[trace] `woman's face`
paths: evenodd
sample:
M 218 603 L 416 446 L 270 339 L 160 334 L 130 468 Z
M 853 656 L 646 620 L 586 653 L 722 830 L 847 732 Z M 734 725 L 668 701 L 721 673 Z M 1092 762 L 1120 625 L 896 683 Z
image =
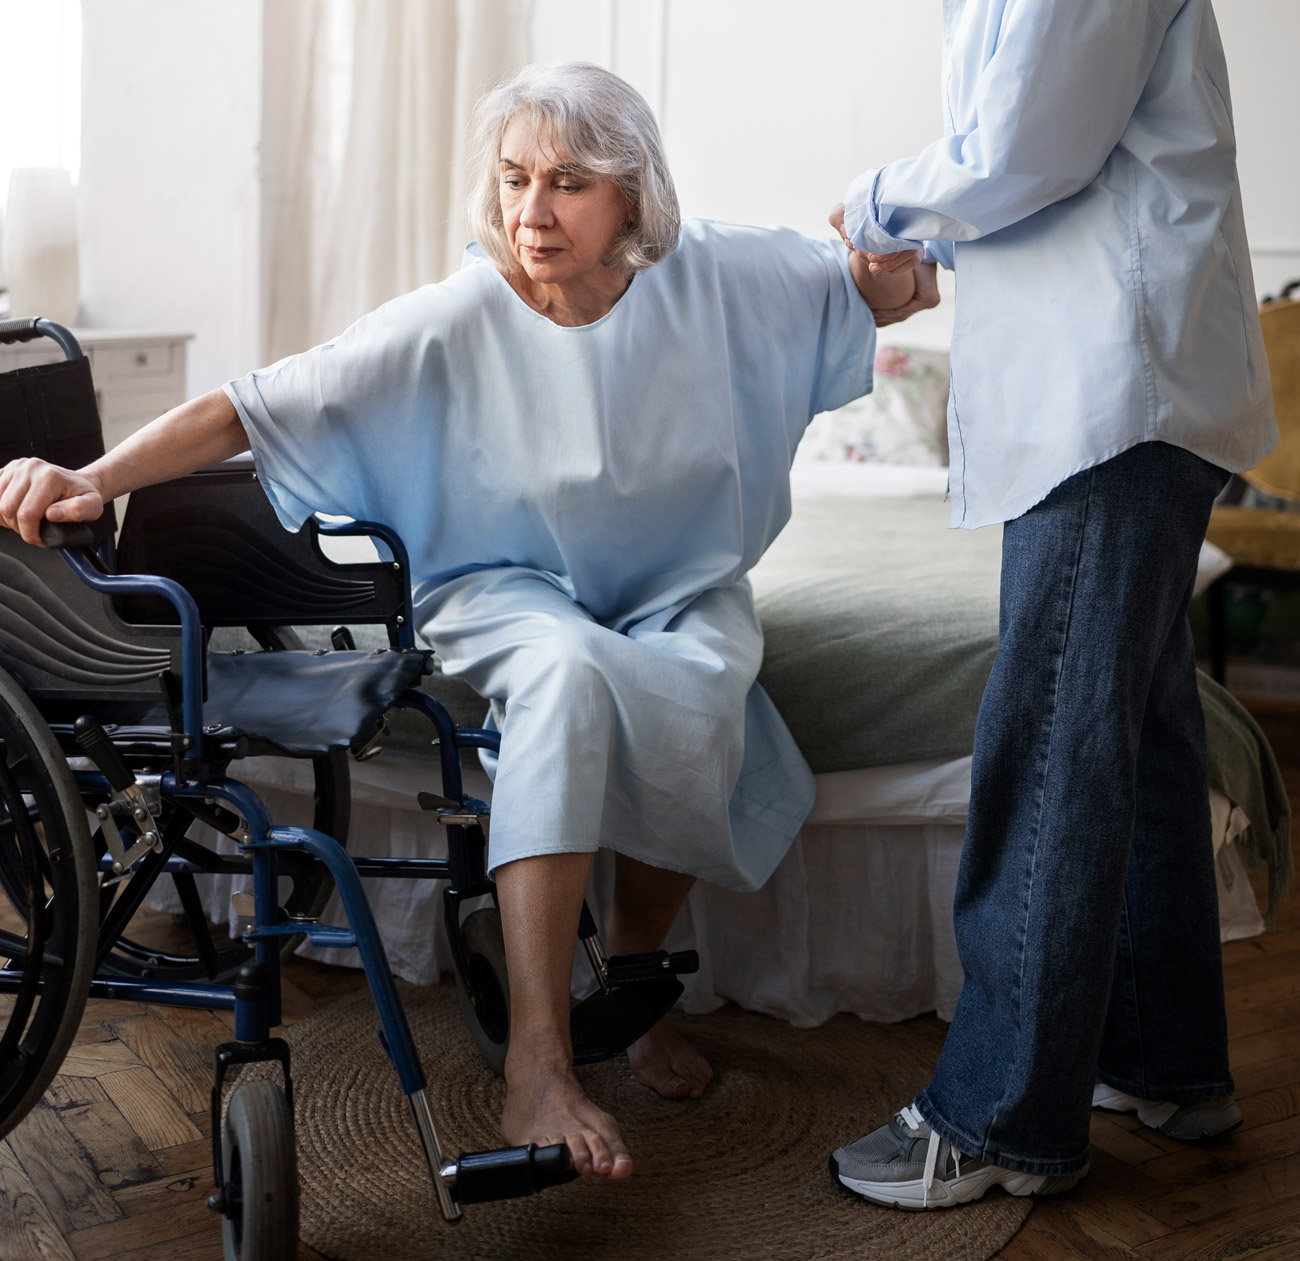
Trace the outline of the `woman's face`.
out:
M 629 220 L 629 206 L 610 180 L 565 164 L 564 154 L 550 150 L 544 133 L 540 144 L 532 122 L 526 115 L 517 115 L 506 127 L 501 143 L 499 195 L 504 227 L 510 250 L 534 284 L 561 285 L 607 278 L 611 270 L 601 262 Z

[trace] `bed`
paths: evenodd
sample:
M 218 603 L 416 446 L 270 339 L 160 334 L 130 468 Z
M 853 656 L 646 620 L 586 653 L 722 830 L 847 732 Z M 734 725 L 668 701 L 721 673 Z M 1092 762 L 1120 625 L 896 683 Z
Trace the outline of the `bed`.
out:
M 670 936 L 669 949 L 698 949 L 702 964 L 682 999 L 687 1011 L 708 1011 L 728 1000 L 806 1027 L 843 1010 L 871 1020 L 898 1021 L 929 1010 L 949 1019 L 962 983 L 950 917 L 969 788 L 970 749 L 979 698 L 995 652 L 1000 530 L 948 531 L 943 468 L 809 460 L 796 462 L 792 521 L 752 576 L 767 641 L 762 679 L 818 776 L 815 810 L 767 886 L 750 895 L 697 885 Z M 1211 750 L 1211 795 L 1223 939 L 1260 933 L 1264 925 L 1246 872 L 1247 863 L 1268 867 L 1271 902 L 1280 897 L 1290 876 L 1288 803 L 1271 753 L 1256 725 L 1227 693 L 1204 677 L 1201 684 Z M 354 766 L 353 852 L 375 855 L 425 855 L 440 839 L 414 801 L 416 790 L 432 787 L 432 760 L 414 730 L 397 726 L 380 757 Z M 371 881 L 370 894 L 395 973 L 419 984 L 451 971 L 438 889 L 426 883 Z M 240 766 L 240 776 L 257 785 L 281 822 L 308 821 L 311 772 L 305 764 L 261 759 Z M 467 689 L 437 675 L 428 684 L 462 722 L 477 726 L 486 706 Z M 231 878 L 217 878 L 204 894 L 213 921 L 233 920 Z M 589 897 L 598 916 L 612 890 L 612 863 L 602 854 L 594 865 Z M 330 962 L 352 965 L 351 952 L 305 951 Z M 575 993 L 589 983 L 585 960 L 576 959 Z M 479 772 L 468 790 L 487 798 L 491 787 Z

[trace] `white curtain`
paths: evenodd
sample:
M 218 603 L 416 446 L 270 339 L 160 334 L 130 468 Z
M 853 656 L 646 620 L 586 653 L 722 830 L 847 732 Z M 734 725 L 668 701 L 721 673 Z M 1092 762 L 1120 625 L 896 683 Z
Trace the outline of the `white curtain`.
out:
M 270 361 L 323 341 L 384 301 L 457 269 L 468 236 L 463 215 L 468 115 L 476 99 L 497 77 L 528 60 L 531 0 L 278 0 L 264 9 L 262 177 L 263 219 L 264 352 Z

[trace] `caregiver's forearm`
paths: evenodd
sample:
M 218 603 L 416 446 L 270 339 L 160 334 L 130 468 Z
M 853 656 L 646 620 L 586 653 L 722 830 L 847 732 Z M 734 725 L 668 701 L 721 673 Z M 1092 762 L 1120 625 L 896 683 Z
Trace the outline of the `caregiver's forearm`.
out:
M 232 402 L 220 388 L 186 402 L 157 418 L 81 471 L 99 486 L 105 502 L 144 486 L 176 478 L 224 460 L 249 449 L 248 439 Z

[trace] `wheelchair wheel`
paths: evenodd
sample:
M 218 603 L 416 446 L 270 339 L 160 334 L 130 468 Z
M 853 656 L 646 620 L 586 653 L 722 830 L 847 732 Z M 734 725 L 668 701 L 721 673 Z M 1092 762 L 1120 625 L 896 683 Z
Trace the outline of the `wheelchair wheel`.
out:
M 466 963 L 466 976 L 457 975 L 457 985 L 463 1014 L 472 1039 L 487 1065 L 498 1075 L 503 1075 L 510 1036 L 510 1008 L 509 985 L 500 912 L 494 906 L 478 910 L 467 916 L 460 929 Z
M 80 1024 L 93 972 L 98 906 L 94 855 L 82 805 L 63 753 L 37 709 L 9 674 L 0 669 L 0 890 L 0 961 L 0 1138 L 10 1132 L 35 1104 L 59 1069 Z
M 298 1255 L 299 1193 L 293 1119 L 282 1089 L 273 1081 L 257 1080 L 237 1084 L 232 1090 L 222 1128 L 223 1196 L 223 1242 L 227 1261 L 281 1261 Z

